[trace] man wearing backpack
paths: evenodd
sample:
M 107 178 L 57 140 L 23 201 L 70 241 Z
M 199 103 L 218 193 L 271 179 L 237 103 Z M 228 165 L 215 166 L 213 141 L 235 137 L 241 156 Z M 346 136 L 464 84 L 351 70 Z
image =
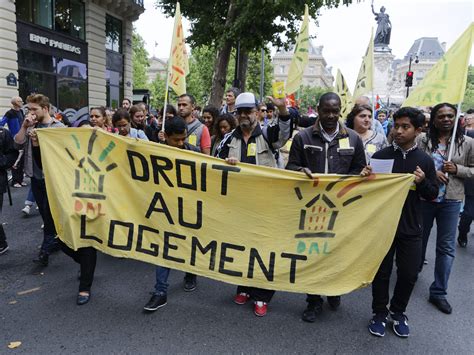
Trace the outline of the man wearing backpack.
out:
M 13 139 L 8 130 L 0 126 L 0 214 L 1 214 L 3 203 L 3 195 L 7 190 L 8 179 L 7 174 L 7 170 L 14 164 L 16 160 L 18 155 L 18 151 L 14 149 Z M 6 240 L 6 236 L 2 225 L 0 222 L 0 255 L 4 254 L 9 248 Z
M 321 96 L 317 109 L 319 117 L 313 125 L 298 133 L 293 140 L 286 169 L 304 172 L 310 179 L 312 173 L 327 174 L 336 174 L 359 175 L 365 166 L 365 154 L 362 141 L 356 132 L 348 128 L 340 121 L 341 113 L 341 100 L 336 93 L 330 92 Z M 307 307 L 302 316 L 303 320 L 307 322 L 315 322 L 317 315 L 322 312 L 323 298 L 319 295 L 307 295 Z M 340 296 L 327 296 L 330 307 L 334 310 L 340 306 Z
M 277 168 L 278 163 L 275 157 L 275 151 L 285 145 L 290 136 L 291 130 L 291 118 L 295 115 L 294 111 L 289 112 L 286 107 L 284 100 L 273 100 L 278 107 L 279 111 L 279 121 L 278 125 L 261 127 L 257 118 L 257 108 L 258 104 L 253 93 L 245 92 L 239 95 L 236 100 L 235 105 L 237 112 L 236 116 L 239 124 L 237 128 L 225 136 L 218 148 L 217 155 L 219 158 L 224 159 L 231 165 L 235 165 L 240 162 L 269 167 Z M 275 291 L 251 287 L 243 286 L 238 286 L 234 300 L 235 304 L 244 305 L 251 297 L 254 301 L 254 314 L 260 317 L 265 316 L 267 309 L 267 305 L 270 301 Z

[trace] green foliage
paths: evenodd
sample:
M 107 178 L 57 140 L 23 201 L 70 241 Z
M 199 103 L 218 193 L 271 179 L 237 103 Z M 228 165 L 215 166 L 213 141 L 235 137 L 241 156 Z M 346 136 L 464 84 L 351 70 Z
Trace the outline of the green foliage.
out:
M 191 46 L 212 45 L 218 48 L 227 38 L 236 42 L 240 40 L 243 47 L 250 51 L 260 49 L 262 45 L 269 42 L 278 48 L 287 47 L 293 43 L 298 33 L 306 2 L 309 8 L 309 14 L 314 20 L 317 16 L 319 9 L 323 6 L 337 6 L 341 3 L 347 5 L 353 0 L 317 0 L 309 2 L 304 0 L 285 1 L 281 0 L 257 0 L 253 1 L 241 0 L 197 1 L 191 0 L 180 0 L 182 15 L 191 21 L 191 35 L 186 39 Z M 162 9 L 168 16 L 174 16 L 176 0 L 157 0 L 156 5 Z M 231 19 L 231 26 L 225 26 L 230 5 L 233 5 L 236 10 L 235 17 Z
M 470 65 L 468 71 L 467 83 L 466 88 L 464 99 L 462 106 L 462 111 L 466 111 L 469 109 L 474 108 L 474 66 Z
M 157 109 L 161 109 L 164 105 L 166 85 L 165 79 L 161 78 L 158 74 L 149 87 L 151 94 L 151 106 Z M 172 104 L 172 105 L 176 106 L 177 100 L 177 96 L 171 88 L 169 91 L 168 104 Z
M 203 105 L 208 101 L 211 89 L 213 72 L 216 50 L 208 46 L 200 46 L 192 49 L 191 55 L 189 59 L 189 64 L 190 72 L 186 79 L 187 92 L 194 95 L 199 105 Z
M 147 78 L 146 74 L 147 70 L 150 65 L 148 58 L 149 55 L 145 48 L 145 43 L 142 37 L 137 33 L 135 28 L 133 29 L 132 44 L 132 49 L 133 53 L 132 57 L 133 77 L 133 89 L 142 89 L 147 87 Z
M 190 74 L 186 77 L 187 88 L 187 92 L 195 96 L 199 105 L 205 105 L 208 101 L 211 91 L 212 80 L 216 50 L 209 46 L 202 46 L 192 49 L 191 55 L 189 59 Z M 246 83 L 246 91 L 254 92 L 258 98 L 260 89 L 261 54 L 259 50 L 249 53 L 249 58 Z M 271 82 L 273 78 L 273 68 L 269 54 L 267 52 L 264 58 L 265 66 L 265 83 L 264 88 L 265 95 L 271 95 Z M 235 50 L 230 57 L 229 68 L 233 69 L 228 71 L 225 88 L 231 87 L 234 78 L 235 54 Z
M 316 109 L 318 101 L 323 94 L 332 90 L 333 89 L 328 89 L 317 87 L 303 86 L 296 95 L 295 95 L 300 102 L 300 110 L 303 115 L 308 112 L 310 106 L 313 110 Z

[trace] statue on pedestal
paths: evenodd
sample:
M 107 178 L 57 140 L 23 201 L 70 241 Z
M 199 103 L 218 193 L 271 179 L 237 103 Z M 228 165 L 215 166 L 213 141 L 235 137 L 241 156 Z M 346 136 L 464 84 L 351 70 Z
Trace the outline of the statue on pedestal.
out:
M 375 19 L 378 25 L 374 38 L 374 43 L 375 47 L 388 47 L 390 40 L 392 25 L 389 18 L 389 15 L 385 13 L 386 7 L 382 6 L 379 13 L 374 12 L 373 0 L 371 5 L 373 14 L 376 16 Z

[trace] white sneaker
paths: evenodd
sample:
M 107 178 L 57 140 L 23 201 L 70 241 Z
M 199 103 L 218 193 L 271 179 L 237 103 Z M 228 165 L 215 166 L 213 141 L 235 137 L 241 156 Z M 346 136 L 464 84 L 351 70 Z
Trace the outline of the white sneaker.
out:
M 25 207 L 21 210 L 26 216 L 30 215 L 30 211 L 31 207 L 30 205 L 25 205 Z

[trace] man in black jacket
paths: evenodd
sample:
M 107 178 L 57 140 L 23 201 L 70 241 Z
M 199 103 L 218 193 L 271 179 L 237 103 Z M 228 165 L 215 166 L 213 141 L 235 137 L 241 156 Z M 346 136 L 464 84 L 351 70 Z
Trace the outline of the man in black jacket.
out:
M 15 162 L 18 155 L 18 151 L 14 149 L 13 139 L 7 129 L 0 127 L 0 214 L 1 214 L 3 203 L 3 195 L 6 191 L 8 182 L 7 171 Z M 2 225 L 0 222 L 0 255 L 4 254 L 9 248 L 6 240 L 6 236 Z
M 196 152 L 200 152 L 200 149 L 186 142 L 187 136 L 187 125 L 184 119 L 176 115 L 175 117 L 166 119 L 165 129 L 164 133 L 165 143 L 170 146 L 177 148 Z M 156 266 L 156 280 L 155 289 L 150 299 L 144 307 L 144 311 L 152 312 L 166 305 L 167 303 L 168 278 L 171 269 L 163 266 Z M 196 275 L 190 273 L 186 273 L 185 278 L 185 285 L 184 290 L 188 292 L 194 291 L 196 287 Z
M 431 157 L 418 148 L 414 138 L 422 132 L 424 121 L 424 116 L 422 112 L 414 108 L 406 107 L 401 109 L 394 114 L 394 140 L 393 145 L 380 150 L 373 155 L 371 159 L 389 159 L 394 161 L 392 173 L 414 173 L 415 181 L 407 196 L 401 215 L 393 243 L 379 268 L 372 284 L 372 292 L 373 298 L 372 307 L 374 315 L 369 325 L 370 333 L 377 336 L 384 336 L 389 310 L 395 334 L 401 337 L 409 337 L 407 318 L 404 313 L 417 278 L 422 255 L 422 231 L 421 198 L 429 201 L 435 199 L 438 194 L 438 187 L 434 163 Z M 389 309 L 386 308 L 389 302 L 389 283 L 395 254 L 396 252 L 397 279 Z M 369 174 L 372 168 L 368 167 L 364 170 L 364 174 Z
M 317 109 L 319 117 L 313 125 L 298 133 L 293 140 L 286 169 L 305 172 L 312 179 L 311 173 L 359 175 L 366 164 L 364 148 L 362 141 L 356 132 L 348 128 L 339 120 L 341 116 L 341 100 L 337 94 L 330 92 L 321 96 Z M 318 314 L 322 312 L 323 298 L 319 295 L 307 295 L 308 305 L 301 318 L 307 322 L 314 322 Z M 327 298 L 332 309 L 337 309 L 340 304 L 340 296 L 332 296 Z

